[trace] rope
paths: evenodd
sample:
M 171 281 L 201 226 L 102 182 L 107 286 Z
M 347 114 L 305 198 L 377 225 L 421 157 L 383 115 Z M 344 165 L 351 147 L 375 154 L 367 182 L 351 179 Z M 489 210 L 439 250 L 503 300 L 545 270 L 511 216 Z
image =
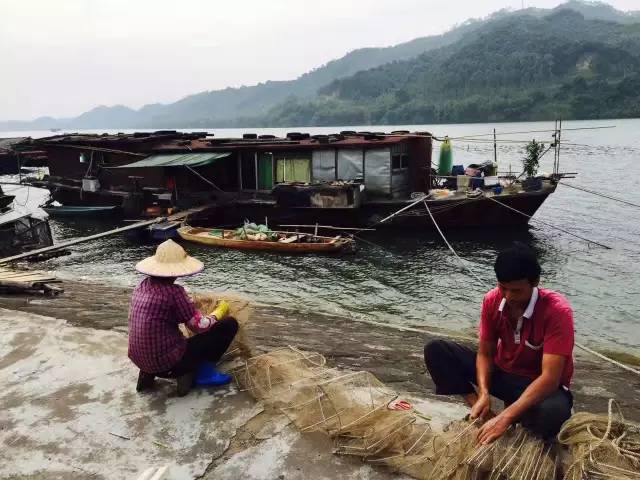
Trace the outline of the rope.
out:
M 433 223 L 441 237 L 449 249 L 452 253 L 458 260 L 461 264 L 469 273 L 473 277 L 482 285 L 486 285 L 486 282 L 484 281 L 471 270 L 453 248 L 444 235 L 438 224 L 433 216 L 426 200 L 427 199 L 423 199 L 423 202 L 428 213 Z
M 200 174 L 188 165 L 184 165 L 186 168 L 197 176 L 204 181 L 209 184 L 216 189 L 221 192 L 223 192 L 224 191 L 211 181 L 206 178 Z
M 525 134 L 534 133 L 541 133 L 554 132 L 557 130 L 547 129 L 545 130 L 534 130 L 524 131 L 504 132 L 477 134 L 468 135 L 456 137 L 449 137 L 450 140 L 468 139 L 469 138 L 499 135 Z M 563 131 L 593 130 L 602 129 L 616 128 L 615 124 L 610 126 L 585 127 L 571 128 L 564 128 Z
M 523 212 L 501 202 L 492 197 L 485 197 L 490 200 L 495 202 L 502 206 L 528 218 L 558 230 L 587 242 L 591 243 L 611 251 L 611 247 L 589 239 L 581 236 L 562 228 L 545 221 L 535 218 Z
M 635 207 L 640 208 L 640 204 L 633 203 L 613 196 L 608 195 L 595 191 L 586 188 L 559 182 L 562 185 L 568 187 L 586 192 L 591 194 L 605 198 L 625 204 L 631 206 Z
M 72 145 L 56 142 L 45 142 L 42 144 L 57 147 L 87 150 L 110 153 L 116 153 L 120 154 L 141 157 L 145 157 L 149 155 L 143 154 L 126 151 L 121 150 L 104 148 L 87 146 L 79 145 Z
M 640 370 L 636 369 L 624 364 L 617 361 L 598 352 L 587 347 L 579 342 L 575 342 L 575 345 L 579 348 L 595 356 L 600 358 L 621 368 L 635 374 L 640 376 Z

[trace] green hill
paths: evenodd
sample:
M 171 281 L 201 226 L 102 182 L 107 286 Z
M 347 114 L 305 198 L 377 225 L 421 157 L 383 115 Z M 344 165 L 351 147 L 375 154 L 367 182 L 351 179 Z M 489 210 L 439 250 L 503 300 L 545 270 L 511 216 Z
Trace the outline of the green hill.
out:
M 625 24 L 596 20 L 587 20 L 581 13 L 560 8 L 547 16 L 532 15 L 525 13 L 495 20 L 453 44 L 424 54 L 412 60 L 391 63 L 334 81 L 320 90 L 319 97 L 310 102 L 291 99 L 269 112 L 262 122 L 269 125 L 400 124 L 446 122 L 505 121 L 549 119 L 559 116 L 566 118 L 640 117 L 640 23 Z

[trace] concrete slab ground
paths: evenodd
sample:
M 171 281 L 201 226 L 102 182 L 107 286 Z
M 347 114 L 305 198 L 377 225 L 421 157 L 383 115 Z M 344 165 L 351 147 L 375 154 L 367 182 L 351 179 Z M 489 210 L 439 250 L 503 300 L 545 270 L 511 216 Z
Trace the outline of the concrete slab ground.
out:
M 340 478 L 384 480 L 398 477 L 382 467 L 372 467 L 354 458 L 333 456 L 331 442 L 320 435 L 300 435 L 284 417 L 267 412 L 247 395 L 232 388 L 193 392 L 184 398 L 176 398 L 173 382 L 161 381 L 156 392 L 142 396 L 135 393 L 136 370 L 126 357 L 126 325 L 131 289 L 109 285 L 66 281 L 63 295 L 52 298 L 0 295 L 0 479 L 133 479 L 149 466 L 171 465 L 169 480 L 190 478 L 219 479 L 331 479 Z M 271 306 L 257 305 L 247 331 L 258 353 L 290 344 L 326 355 L 329 365 L 350 370 L 368 370 L 441 425 L 469 412 L 456 398 L 435 397 L 421 357 L 424 343 L 435 337 L 433 332 L 416 333 L 358 322 L 351 319 Z M 616 398 L 626 418 L 640 422 L 640 377 L 576 350 L 576 371 L 572 388 L 576 411 L 606 412 L 608 399 Z
M 231 387 L 209 390 L 196 390 L 183 398 L 175 397 L 175 383 L 161 379 L 153 392 L 139 394 L 135 392 L 136 370 L 127 358 L 126 333 L 70 326 L 62 320 L 29 313 L 0 309 L 0 416 L 0 479 L 133 479 L 150 466 L 170 465 L 168 480 L 196 479 L 333 479 L 337 478 L 384 480 L 398 477 L 385 469 L 364 464 L 356 458 L 334 456 L 330 439 L 318 434 L 300 434 L 284 416 L 267 412 L 247 394 Z M 439 402 L 439 418 L 459 418 L 465 410 L 460 406 Z M 434 408 L 435 403 L 429 402 L 425 407 Z

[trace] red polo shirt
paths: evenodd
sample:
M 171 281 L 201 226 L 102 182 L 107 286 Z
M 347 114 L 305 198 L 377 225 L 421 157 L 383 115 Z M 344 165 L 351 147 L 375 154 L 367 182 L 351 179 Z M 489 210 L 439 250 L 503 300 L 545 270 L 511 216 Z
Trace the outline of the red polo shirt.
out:
M 528 306 L 523 315 L 521 331 L 518 339 L 517 330 L 509 321 L 503 297 L 499 289 L 495 288 L 486 294 L 483 301 L 481 318 L 479 328 L 479 338 L 483 341 L 498 342 L 494 362 L 503 371 L 533 379 L 541 375 L 542 353 L 561 355 L 567 357 L 561 380 L 561 384 L 569 388 L 574 369 L 573 364 L 574 329 L 572 309 L 567 299 L 554 291 L 540 288 L 533 294 Z

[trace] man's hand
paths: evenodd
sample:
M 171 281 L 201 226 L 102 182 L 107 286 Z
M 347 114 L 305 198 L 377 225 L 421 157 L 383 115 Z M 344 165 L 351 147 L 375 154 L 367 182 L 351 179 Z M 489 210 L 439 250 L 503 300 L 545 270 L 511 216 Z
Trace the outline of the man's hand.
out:
M 509 417 L 508 417 L 502 413 L 486 422 L 479 430 L 478 435 L 478 442 L 483 445 L 486 445 L 501 437 L 513 422 Z
M 470 417 L 472 419 L 480 418 L 485 419 L 493 416 L 493 412 L 491 410 L 491 400 L 489 394 L 479 394 L 477 401 L 473 405 L 471 410 Z

